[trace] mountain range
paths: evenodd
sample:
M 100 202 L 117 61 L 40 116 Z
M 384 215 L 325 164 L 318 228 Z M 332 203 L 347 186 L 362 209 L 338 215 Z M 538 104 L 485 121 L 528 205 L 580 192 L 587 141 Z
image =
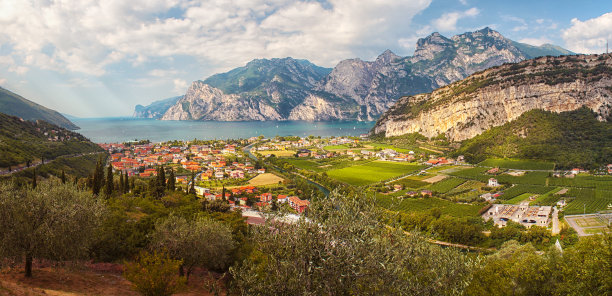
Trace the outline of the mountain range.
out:
M 596 114 L 597 121 L 612 121 L 612 54 L 601 55 L 578 55 L 555 57 L 547 56 L 512 64 L 497 66 L 474 74 L 463 80 L 455 82 L 429 93 L 403 97 L 377 121 L 371 133 L 391 137 L 417 133 L 430 138 L 442 135 L 453 141 L 461 141 L 475 137 L 492 128 L 515 120 L 528 111 L 536 109 L 555 112 L 566 112 L 576 110 L 584 106 Z M 518 130 L 517 137 L 524 137 L 528 130 Z
M 533 46 L 513 41 L 488 27 L 474 32 L 468 32 L 448 38 L 436 33 L 418 40 L 414 56 L 401 57 L 388 50 L 384 52 L 373 61 L 354 59 L 343 60 L 332 69 L 316 66 L 308 61 L 290 58 L 253 60 L 246 65 L 221 74 L 216 74 L 202 81 L 194 81 L 183 96 L 155 102 L 148 106 L 137 106 L 133 116 L 171 120 L 208 120 L 231 121 L 260 120 L 303 120 L 314 121 L 337 120 L 375 120 L 401 97 L 430 92 L 440 87 L 464 78 L 473 73 L 506 63 L 513 63 L 540 56 L 556 56 L 574 53 L 553 45 Z
M 56 111 L 40 105 L 24 98 L 23 97 L 8 90 L 0 87 L 0 112 L 6 114 L 16 116 L 30 121 L 43 120 L 61 127 L 73 130 L 79 129 L 79 127 L 77 126 L 60 113 Z

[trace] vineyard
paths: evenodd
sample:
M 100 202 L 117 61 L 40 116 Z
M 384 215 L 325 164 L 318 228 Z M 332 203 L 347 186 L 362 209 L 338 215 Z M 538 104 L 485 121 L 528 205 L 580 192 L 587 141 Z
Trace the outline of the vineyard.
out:
M 401 200 L 392 197 L 384 196 L 378 196 L 378 204 L 388 209 L 393 210 L 400 211 L 408 213 L 413 212 L 419 212 L 426 211 L 433 208 L 438 208 L 443 215 L 448 215 L 456 217 L 477 216 L 479 211 L 485 204 L 459 204 L 449 201 L 437 198 L 408 198 Z

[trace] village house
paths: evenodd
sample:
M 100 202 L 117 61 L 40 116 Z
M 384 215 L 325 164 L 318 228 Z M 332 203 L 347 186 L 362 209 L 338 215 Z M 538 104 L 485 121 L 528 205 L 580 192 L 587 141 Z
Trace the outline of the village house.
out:
M 498 180 L 494 178 L 490 178 L 488 181 L 488 186 L 491 187 L 498 187 L 499 185 Z

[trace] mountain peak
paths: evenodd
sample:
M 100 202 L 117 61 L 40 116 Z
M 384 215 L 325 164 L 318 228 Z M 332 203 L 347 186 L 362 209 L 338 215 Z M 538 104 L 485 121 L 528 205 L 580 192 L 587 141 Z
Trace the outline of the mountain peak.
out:
M 392 51 L 388 49 L 383 52 L 383 53 L 379 55 L 376 59 L 377 62 L 388 63 L 393 61 L 401 57 L 392 52 Z

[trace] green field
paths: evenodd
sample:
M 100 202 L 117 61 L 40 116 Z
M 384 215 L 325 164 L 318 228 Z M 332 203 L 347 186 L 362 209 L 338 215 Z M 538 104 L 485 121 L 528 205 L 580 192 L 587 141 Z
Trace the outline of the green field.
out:
M 418 180 L 411 177 L 407 177 L 409 178 L 404 178 L 400 180 L 396 181 L 395 181 L 391 184 L 400 184 L 404 186 L 404 188 L 418 189 L 419 188 L 424 187 L 429 185 L 429 183 Z
M 449 177 L 432 185 L 428 188 L 432 191 L 440 193 L 446 193 L 450 191 L 460 185 L 466 182 L 467 180 L 459 178 L 451 177 Z
M 506 201 L 505 203 L 508 204 L 518 204 L 522 202 L 523 201 L 527 200 L 530 196 L 535 195 L 531 193 L 524 193 Z
M 531 160 L 505 159 L 488 159 L 479 163 L 480 166 L 495 167 L 511 169 L 526 170 L 553 170 L 555 166 L 555 163 L 541 161 Z
M 484 205 L 482 204 L 459 204 L 439 198 L 407 198 L 400 201 L 396 198 L 382 195 L 378 195 L 377 200 L 379 205 L 388 209 L 393 210 L 400 211 L 408 213 L 413 212 L 419 212 L 428 210 L 434 208 L 440 209 L 443 215 L 445 214 L 457 217 L 477 216 L 479 211 Z
M 564 209 L 565 213 L 570 215 L 573 214 L 592 213 L 607 209 L 607 205 L 612 203 L 612 191 L 597 190 L 585 188 L 571 188 L 565 195 L 571 198 L 575 197 Z
M 405 163 L 378 161 L 375 161 L 364 164 L 328 171 L 327 175 L 332 178 L 356 186 L 362 186 L 396 177 L 421 170 L 425 166 Z

